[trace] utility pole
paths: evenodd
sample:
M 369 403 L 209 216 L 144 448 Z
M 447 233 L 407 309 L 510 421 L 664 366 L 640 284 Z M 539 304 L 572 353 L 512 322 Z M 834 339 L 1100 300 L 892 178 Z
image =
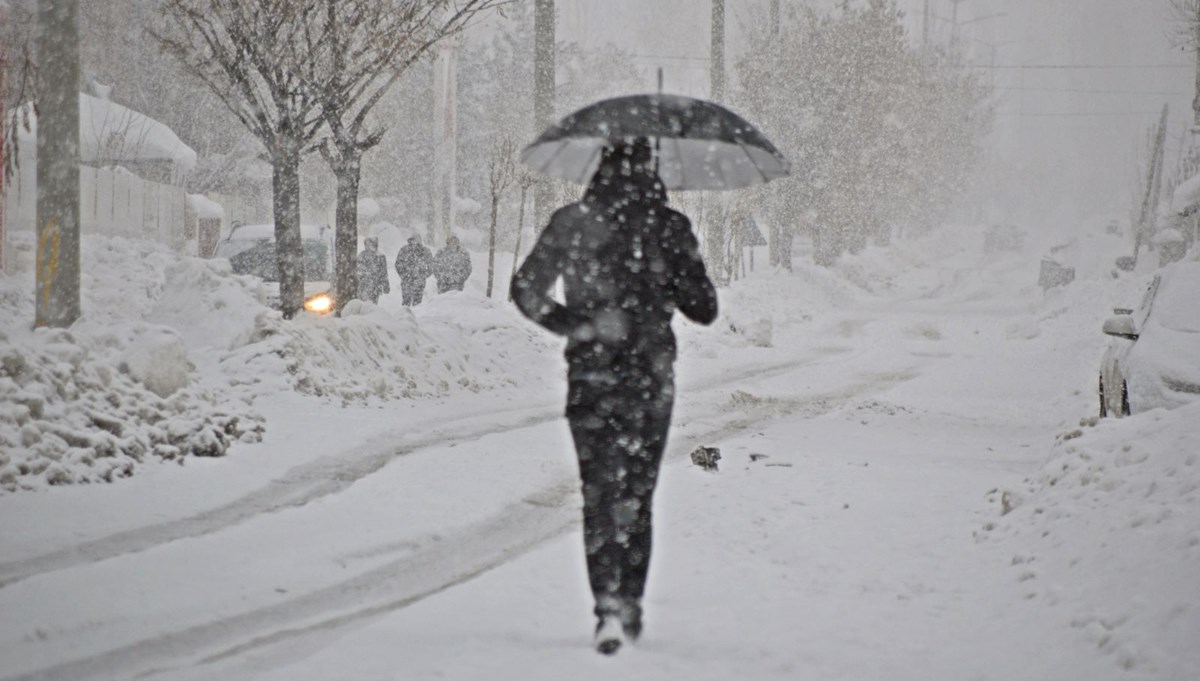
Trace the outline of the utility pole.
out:
M 951 45 L 957 46 L 959 25 L 957 17 L 959 4 L 966 0 L 949 0 L 953 3 L 952 16 L 952 22 Z
M 534 17 L 534 129 L 534 136 L 539 134 L 554 123 L 555 93 L 555 70 L 556 16 L 554 0 L 535 0 Z M 538 179 L 534 191 L 535 223 L 539 229 L 548 223 L 554 199 L 553 185 L 545 179 Z
M 929 42 L 929 25 L 931 16 L 930 11 L 930 0 L 924 0 L 922 27 L 922 45 L 927 46 Z
M 458 38 L 454 37 L 443 41 L 438 48 L 438 57 L 434 63 L 435 121 L 434 141 L 435 145 L 434 167 L 433 220 L 429 228 L 430 248 L 443 244 L 452 233 L 455 223 L 454 198 L 457 192 L 456 153 L 457 127 L 456 104 L 456 81 Z
M 6 210 L 5 199 L 7 157 L 5 150 L 5 141 L 6 118 L 5 103 L 7 99 L 7 87 L 6 76 L 8 68 L 8 57 L 9 45 L 6 38 L 8 33 L 8 6 L 6 0 L 0 0 L 0 272 L 5 271 L 6 256 L 5 249 L 6 238 L 5 233 L 5 214 Z
M 78 46 L 78 0 L 43 0 L 38 3 L 37 40 L 42 88 L 40 95 L 37 135 L 37 186 L 36 313 L 35 326 L 68 327 L 80 316 L 80 267 L 79 100 L 80 66 Z
M 710 68 L 711 88 L 710 95 L 714 102 L 720 103 L 724 101 L 726 85 L 725 70 L 725 0 L 711 0 L 711 41 Z
M 1195 54 L 1196 63 L 1195 84 L 1195 95 L 1192 104 L 1194 118 L 1193 119 L 1193 146 L 1195 147 L 1200 135 L 1200 2 L 1196 2 L 1196 15 L 1193 20 L 1193 50 Z
M 711 4 L 710 97 L 714 102 L 723 103 L 726 94 L 725 61 L 725 0 L 711 0 Z M 707 211 L 705 222 L 705 247 L 708 269 L 718 284 L 726 281 L 724 258 L 726 211 L 722 198 L 718 197 L 713 200 L 713 207 Z

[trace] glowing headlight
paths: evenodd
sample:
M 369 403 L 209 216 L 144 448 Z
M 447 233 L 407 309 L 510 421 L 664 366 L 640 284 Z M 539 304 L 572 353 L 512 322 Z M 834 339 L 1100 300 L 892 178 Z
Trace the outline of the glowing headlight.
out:
M 334 303 L 333 299 L 329 293 L 323 292 L 310 297 L 304 303 L 304 308 L 308 311 L 319 314 L 325 314 L 331 311 L 334 307 Z

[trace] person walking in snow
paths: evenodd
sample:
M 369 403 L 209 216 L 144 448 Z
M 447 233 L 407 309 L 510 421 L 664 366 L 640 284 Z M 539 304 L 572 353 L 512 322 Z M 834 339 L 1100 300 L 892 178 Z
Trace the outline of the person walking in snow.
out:
M 462 291 L 466 282 L 472 271 L 470 256 L 461 246 L 458 237 L 451 236 L 447 239 L 445 247 L 438 252 L 434 259 L 433 271 L 439 294 L 449 291 Z
M 359 253 L 357 262 L 358 276 L 358 298 L 377 304 L 381 295 L 390 292 L 386 262 L 386 257 L 378 251 L 378 239 L 374 237 L 369 237 L 364 240 L 364 250 Z
M 582 200 L 557 210 L 512 281 L 512 298 L 522 313 L 551 332 L 567 337 L 568 388 L 566 412 L 576 450 L 582 483 L 584 540 L 589 580 L 595 601 L 597 651 L 614 654 L 625 640 L 636 640 L 642 632 L 642 600 L 649 566 L 651 547 L 651 505 L 673 407 L 676 345 L 670 322 L 676 308 L 695 322 L 709 325 L 717 316 L 717 298 L 686 216 L 668 207 L 666 193 L 655 170 L 649 141 L 639 138 L 612 142 L 602 151 L 600 163 Z M 559 278 L 563 283 L 564 306 L 550 294 Z
M 422 301 L 426 281 L 432 272 L 432 255 L 429 249 L 422 244 L 419 235 L 415 234 L 408 239 L 407 244 L 399 250 L 395 263 L 395 269 L 400 277 L 402 301 L 405 306 L 419 305 Z

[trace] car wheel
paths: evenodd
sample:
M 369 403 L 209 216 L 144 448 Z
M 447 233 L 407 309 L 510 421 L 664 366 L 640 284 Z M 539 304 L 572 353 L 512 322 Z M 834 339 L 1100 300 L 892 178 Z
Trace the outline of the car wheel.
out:
M 1127 382 L 1122 380 L 1121 407 L 1121 412 L 1123 416 L 1127 416 L 1131 415 L 1131 412 L 1129 399 Z
M 1107 418 L 1107 407 L 1105 389 L 1102 374 L 1099 379 L 1099 418 Z

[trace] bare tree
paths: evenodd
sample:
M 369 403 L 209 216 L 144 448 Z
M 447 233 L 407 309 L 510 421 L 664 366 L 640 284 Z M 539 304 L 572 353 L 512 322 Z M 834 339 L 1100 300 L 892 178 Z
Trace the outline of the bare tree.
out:
M 521 166 L 517 170 L 516 182 L 520 190 L 516 238 L 513 253 L 513 262 L 510 276 L 515 277 L 518 267 L 522 243 L 522 237 L 527 197 L 530 188 L 534 186 L 537 178 L 534 174 Z M 508 299 L 512 301 L 511 285 Z
M 515 157 L 516 153 L 516 144 L 510 137 L 504 137 L 493 146 L 489 160 L 490 216 L 488 262 L 488 273 L 486 295 L 490 298 L 493 290 L 494 270 L 499 202 L 503 194 L 516 179 L 517 174 Z
M 20 3 L 9 5 L 4 0 L 0 0 L 0 206 L 2 206 L 3 190 L 17 169 L 19 161 L 19 129 L 31 130 L 32 104 L 36 97 L 36 67 L 33 57 L 33 46 L 36 16 L 32 10 Z M 0 221 L 3 214 L 0 210 Z
M 319 101 L 328 136 L 321 140 L 319 148 L 337 180 L 335 257 L 335 298 L 340 309 L 356 292 L 357 204 L 363 154 L 380 143 L 387 127 L 372 121 L 370 114 L 407 70 L 440 42 L 462 31 L 478 13 L 498 5 L 503 0 L 411 0 L 403 3 L 392 0 L 315 0 L 321 9 L 305 27 L 302 48 L 311 60 L 296 59 L 302 65 L 305 84 Z
M 159 6 L 162 21 L 151 31 L 164 50 L 180 61 L 186 70 L 203 82 L 263 145 L 273 169 L 272 182 L 275 231 L 282 311 L 285 318 L 293 318 L 303 305 L 303 257 L 300 223 L 299 167 L 302 154 L 311 145 L 323 123 L 318 99 L 305 84 L 300 74 L 311 67 L 296 60 L 310 58 L 302 48 L 307 28 L 316 24 L 317 0 L 162 0 Z

